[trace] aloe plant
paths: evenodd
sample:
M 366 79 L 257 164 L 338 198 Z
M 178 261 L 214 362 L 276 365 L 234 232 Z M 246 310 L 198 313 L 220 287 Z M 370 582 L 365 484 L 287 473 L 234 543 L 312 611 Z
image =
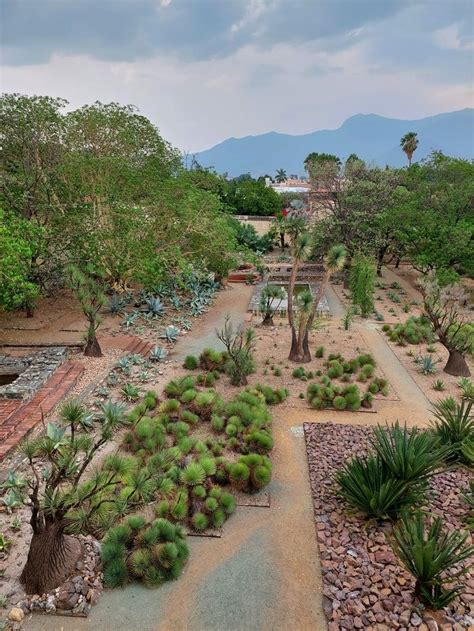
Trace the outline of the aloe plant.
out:
M 170 326 L 167 326 L 164 332 L 158 337 L 165 339 L 166 339 L 167 342 L 171 343 L 175 343 L 180 332 L 178 328 L 172 325 L 168 325 Z

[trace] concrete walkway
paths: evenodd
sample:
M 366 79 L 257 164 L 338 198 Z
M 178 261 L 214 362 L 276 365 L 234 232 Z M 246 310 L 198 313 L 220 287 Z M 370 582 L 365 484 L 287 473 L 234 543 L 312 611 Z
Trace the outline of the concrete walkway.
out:
M 105 592 L 87 619 L 34 616 L 25 626 L 29 631 L 83 631 L 87 630 L 118 631 L 319 631 L 327 629 L 322 607 L 322 585 L 304 442 L 299 411 L 282 406 L 272 408 L 275 445 L 272 455 L 273 467 L 273 480 L 270 486 L 271 504 L 270 508 L 238 507 L 235 514 L 224 526 L 221 539 L 189 537 L 191 555 L 183 575 L 176 581 L 155 589 L 148 589 L 138 584 Z M 244 321 L 252 287 L 240 285 L 220 293 L 206 317 L 176 345 L 173 357 L 180 358 L 189 353 L 197 354 L 207 346 L 216 346 L 215 329 L 221 327 L 228 312 L 236 326 Z

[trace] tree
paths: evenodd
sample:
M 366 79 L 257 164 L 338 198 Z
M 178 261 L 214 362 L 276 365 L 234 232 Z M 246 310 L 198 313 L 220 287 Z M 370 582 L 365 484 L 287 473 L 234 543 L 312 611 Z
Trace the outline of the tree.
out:
M 264 182 L 258 181 L 251 179 L 235 179 L 229 183 L 229 187 L 226 199 L 227 206 L 231 208 L 233 213 L 243 215 L 272 216 L 276 214 L 281 208 L 281 201 L 279 195 L 270 187 L 265 186 Z
M 444 369 L 446 373 L 456 376 L 467 377 L 471 374 L 465 358 L 466 354 L 474 352 L 474 327 L 462 315 L 459 308 L 464 292 L 462 288 L 454 286 L 442 289 L 435 277 L 432 275 L 420 283 L 420 287 L 423 297 L 424 310 L 431 323 L 440 343 L 449 351 L 449 357 Z
M 295 222 L 293 226 L 293 230 L 291 250 L 293 260 L 292 264 L 291 273 L 288 286 L 288 319 L 291 330 L 291 346 L 289 356 L 290 361 L 300 361 L 301 359 L 298 349 L 298 340 L 294 310 L 294 293 L 299 266 L 305 260 L 309 254 L 311 241 L 310 236 L 307 232 L 303 231 L 303 226 Z
M 242 325 L 235 330 L 230 320 L 230 316 L 226 315 L 224 328 L 216 332 L 218 339 L 224 344 L 229 358 L 226 367 L 226 372 L 229 374 L 232 385 L 239 386 L 248 385 L 247 376 L 255 371 L 255 364 L 253 358 L 253 352 L 255 348 L 256 338 L 254 329 L 250 328 L 244 329 Z
M 88 322 L 88 328 L 86 334 L 86 344 L 84 352 L 84 356 L 97 357 L 102 357 L 102 352 L 96 334 L 102 320 L 99 315 L 100 311 L 106 303 L 106 299 L 101 285 L 95 272 L 89 265 L 84 273 L 76 267 L 71 266 L 68 268 L 69 280 L 69 285 L 78 298 L 83 312 Z
M 418 146 L 419 141 L 417 137 L 417 132 L 408 132 L 402 137 L 400 141 L 400 145 L 403 151 L 406 155 L 408 160 L 409 166 L 411 166 L 413 154 L 416 150 Z
M 375 266 L 372 258 L 361 254 L 356 255 L 350 276 L 350 287 L 353 305 L 359 308 L 361 313 L 362 317 L 366 318 L 373 312 L 374 306 L 375 270 Z
M 340 177 L 341 161 L 336 155 L 323 153 L 312 152 L 305 158 L 304 165 L 309 177 L 312 190 L 316 191 L 322 189 L 324 189 L 329 192 L 333 191 L 338 186 L 337 182 Z
M 283 288 L 277 285 L 266 284 L 261 293 L 259 305 L 259 311 L 263 318 L 262 325 L 267 326 L 274 326 L 273 315 L 279 310 L 281 303 L 285 296 Z
M 103 404 L 97 425 L 81 404 L 74 401 L 65 402 L 59 412 L 60 425 L 49 423 L 45 435 L 27 441 L 22 448 L 31 469 L 32 477 L 29 481 L 29 494 L 31 514 L 30 522 L 33 532 L 27 560 L 20 579 L 28 594 L 41 594 L 49 591 L 60 585 L 73 570 L 82 552 L 79 541 L 68 534 L 78 525 L 85 525 L 98 511 L 111 510 L 119 500 L 119 496 L 113 493 L 125 474 L 131 472 L 129 459 L 113 454 L 106 457 L 102 466 L 88 475 L 86 482 L 82 481 L 85 473 L 98 450 L 111 440 L 115 432 L 125 424 L 124 407 L 116 403 Z M 133 492 L 127 491 L 128 498 Z
M 19 309 L 24 309 L 28 317 L 33 316 L 34 305 L 39 293 L 39 287 L 29 280 L 30 276 L 30 266 L 34 236 L 32 227 L 27 220 L 8 217 L 0 208 L 0 305 L 6 310 L 13 311 Z
M 275 179 L 277 183 L 282 183 L 286 181 L 287 179 L 287 175 L 285 170 L 281 168 L 277 170 Z

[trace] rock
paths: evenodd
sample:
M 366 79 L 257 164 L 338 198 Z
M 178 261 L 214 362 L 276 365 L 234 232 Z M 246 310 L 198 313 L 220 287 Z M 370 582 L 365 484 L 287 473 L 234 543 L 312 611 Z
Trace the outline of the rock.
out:
M 13 607 L 10 611 L 8 615 L 8 620 L 12 621 L 13 622 L 22 622 L 25 616 L 24 612 L 21 608 L 17 607 Z
M 422 618 L 415 612 L 414 612 L 411 617 L 410 622 L 412 626 L 419 627 L 422 623 Z
M 408 626 L 410 620 L 411 614 L 411 610 L 405 610 L 400 614 L 399 621 L 402 626 Z

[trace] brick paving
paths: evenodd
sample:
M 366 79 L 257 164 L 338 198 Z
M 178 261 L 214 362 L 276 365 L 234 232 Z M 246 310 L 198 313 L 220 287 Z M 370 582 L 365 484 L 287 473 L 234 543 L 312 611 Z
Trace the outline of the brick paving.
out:
M 16 400 L 0 400 L 0 461 L 41 421 L 42 417 L 50 413 L 55 407 L 72 389 L 84 370 L 84 366 L 79 361 L 67 361 L 60 366 L 50 378 L 36 393 L 28 402 L 24 402 Z

